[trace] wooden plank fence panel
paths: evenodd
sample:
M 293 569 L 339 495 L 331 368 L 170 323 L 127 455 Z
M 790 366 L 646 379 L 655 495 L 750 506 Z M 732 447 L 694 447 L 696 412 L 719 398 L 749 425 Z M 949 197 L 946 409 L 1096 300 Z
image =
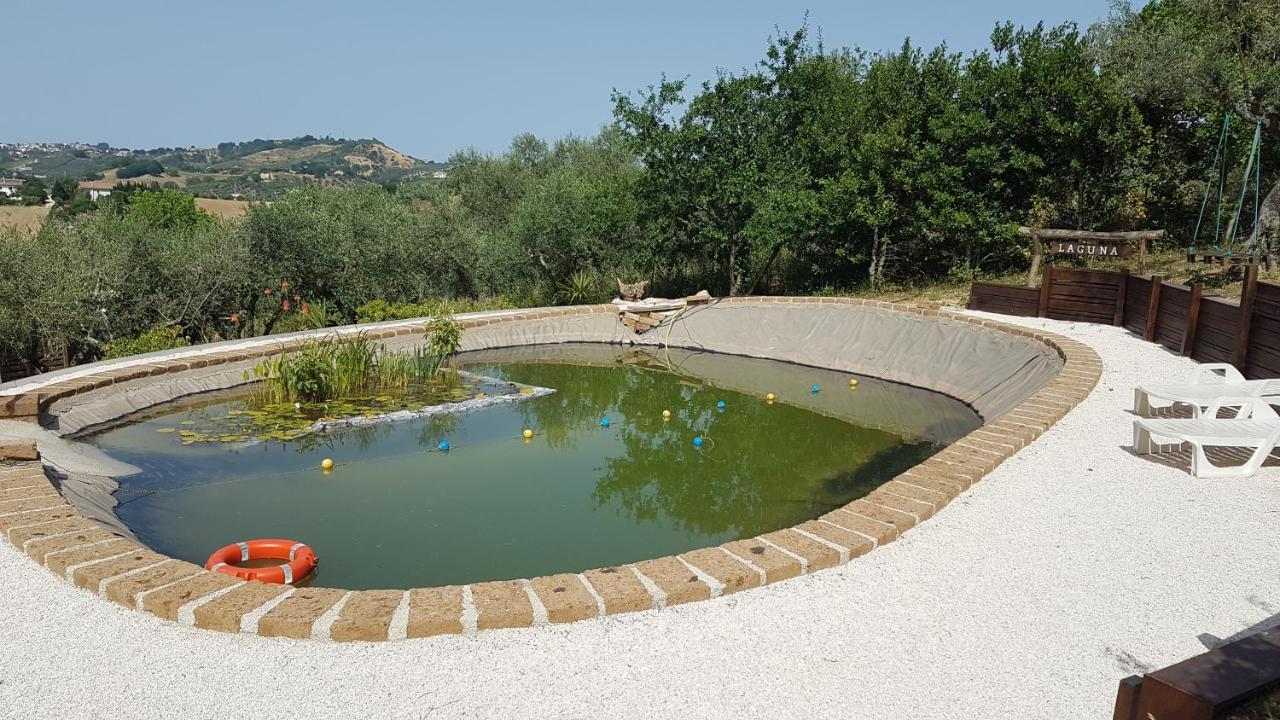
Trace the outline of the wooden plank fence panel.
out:
M 1156 330 L 1154 341 L 1175 352 L 1180 351 L 1188 320 L 1191 295 L 1191 289 L 1187 286 L 1165 283 L 1160 292 Z
M 1267 283 L 1257 283 L 1254 296 L 1249 333 L 1247 340 L 1244 373 L 1248 378 L 1263 378 L 1280 377 L 1280 286 Z
M 1044 315 L 1053 319 L 1114 324 L 1124 309 L 1126 274 L 1101 271 L 1085 271 L 1061 268 L 1054 268 Z
M 1191 355 L 1192 358 L 1200 362 L 1218 362 L 1229 363 L 1234 362 L 1236 335 L 1240 318 L 1239 303 L 1219 298 L 1202 298 L 1200 305 L 1200 315 Z
M 1040 293 L 1039 289 L 977 282 L 972 284 L 970 296 L 966 308 L 1016 316 L 1037 317 Z
M 1124 308 L 1124 327 L 1130 331 L 1141 336 L 1146 334 L 1150 304 L 1150 298 L 1153 284 L 1151 278 L 1137 275 L 1130 275 L 1126 281 L 1127 286 L 1126 290 Z
M 969 307 L 1026 316 L 1037 315 L 1061 320 L 1119 325 L 1176 353 L 1189 355 L 1197 361 L 1233 363 L 1249 378 L 1280 378 L 1280 285 L 1257 282 L 1257 267 L 1247 268 L 1240 302 L 1216 297 L 1202 297 L 1203 287 L 1167 283 L 1159 276 L 1146 277 L 1123 272 L 1091 271 L 1045 266 L 1041 289 L 974 283 Z

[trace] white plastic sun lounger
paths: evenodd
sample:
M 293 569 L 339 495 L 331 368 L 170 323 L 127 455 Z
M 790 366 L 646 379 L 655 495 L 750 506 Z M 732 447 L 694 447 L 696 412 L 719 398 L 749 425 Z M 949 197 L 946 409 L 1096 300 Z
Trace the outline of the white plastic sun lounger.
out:
M 1150 416 L 1153 407 L 1182 403 L 1192 407 L 1193 417 L 1205 416 L 1204 411 L 1218 399 L 1227 396 L 1247 398 L 1269 396 L 1280 402 L 1280 380 L 1274 379 L 1247 380 L 1234 366 L 1226 363 L 1208 363 L 1200 366 L 1190 382 L 1146 385 L 1135 388 L 1134 413 L 1143 417 Z
M 1280 440 L 1280 418 L 1264 398 L 1252 397 L 1232 397 L 1228 396 L 1211 403 L 1200 419 L 1139 419 L 1134 421 L 1134 451 L 1138 454 L 1151 454 L 1161 452 L 1154 438 L 1166 438 L 1192 446 L 1192 473 L 1199 478 L 1216 478 L 1220 477 L 1247 478 L 1255 474 Z M 1208 461 L 1204 451 L 1205 446 L 1254 448 L 1249 460 L 1242 466 L 1215 466 Z M 1216 414 L 1224 408 L 1237 408 L 1235 418 L 1219 419 Z

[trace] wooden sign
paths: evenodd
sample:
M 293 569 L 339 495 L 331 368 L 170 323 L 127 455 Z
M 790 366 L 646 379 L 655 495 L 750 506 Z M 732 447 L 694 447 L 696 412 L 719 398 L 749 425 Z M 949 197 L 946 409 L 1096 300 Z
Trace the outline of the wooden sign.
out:
M 1101 258 L 1116 257 L 1130 257 L 1133 253 L 1133 248 L 1126 244 L 1067 241 L 1056 241 L 1052 244 L 1052 252 L 1056 255 L 1062 255 L 1080 257 L 1097 257 Z

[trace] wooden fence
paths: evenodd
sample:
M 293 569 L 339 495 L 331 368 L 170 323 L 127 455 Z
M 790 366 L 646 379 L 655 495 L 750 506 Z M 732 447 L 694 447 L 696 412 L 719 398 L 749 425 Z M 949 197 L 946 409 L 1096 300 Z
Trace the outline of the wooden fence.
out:
M 1126 271 L 1098 271 L 1045 267 L 1039 289 L 986 283 L 973 283 L 967 308 L 1017 316 L 1036 316 L 1069 321 L 1099 323 L 1125 327 L 1133 333 L 1197 361 L 1232 363 L 1249 378 L 1280 377 L 1280 285 L 1257 282 L 1257 265 L 1247 266 L 1240 301 L 1205 295 L 1202 285 L 1188 286 L 1166 282 L 1159 276 L 1132 275 Z
M 46 346 L 35 364 L 6 351 L 4 347 L 0 347 L 0 382 L 5 382 L 35 375 L 44 372 L 63 369 L 69 366 L 68 350 L 64 344 Z

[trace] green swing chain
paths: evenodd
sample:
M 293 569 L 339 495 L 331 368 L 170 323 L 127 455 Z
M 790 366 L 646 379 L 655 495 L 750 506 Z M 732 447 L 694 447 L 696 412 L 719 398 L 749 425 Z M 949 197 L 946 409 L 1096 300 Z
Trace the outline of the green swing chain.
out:
M 1227 255 L 1233 254 L 1235 241 L 1239 233 L 1240 217 L 1244 207 L 1251 178 L 1254 186 L 1254 206 L 1253 229 L 1257 227 L 1260 217 L 1261 159 L 1261 136 L 1262 124 L 1259 120 L 1256 125 L 1242 179 L 1242 186 L 1231 227 L 1230 237 L 1226 238 Z M 1223 201 L 1225 197 L 1227 168 L 1224 157 L 1230 126 L 1230 112 L 1225 112 L 1210 175 L 1218 179 L 1218 197 L 1215 206 L 1215 225 L 1213 241 L 1213 250 L 1221 252 Z M 1193 239 L 1189 252 L 1194 253 L 1212 189 L 1212 183 L 1207 183 L 1193 234 Z
M 1230 112 L 1224 114 L 1223 124 L 1211 169 L 1211 175 L 1216 175 L 1219 180 L 1219 194 L 1216 206 L 1216 218 L 1215 222 L 1214 247 L 1218 246 L 1221 218 L 1221 201 L 1223 193 L 1222 181 L 1226 170 L 1220 166 L 1230 126 Z M 1194 252 L 1198 242 L 1199 234 L 1212 187 L 1212 183 L 1207 183 L 1193 234 L 1193 240 L 1189 252 Z
M 1231 236 L 1228 240 L 1228 251 L 1232 251 L 1239 230 L 1241 213 L 1246 199 L 1251 173 L 1257 167 L 1257 172 L 1254 179 L 1254 215 L 1252 228 L 1256 229 L 1259 219 L 1260 169 L 1261 163 L 1260 148 L 1262 124 L 1259 120 L 1255 125 L 1255 130 L 1248 158 L 1243 175 L 1241 191 L 1232 228 Z

